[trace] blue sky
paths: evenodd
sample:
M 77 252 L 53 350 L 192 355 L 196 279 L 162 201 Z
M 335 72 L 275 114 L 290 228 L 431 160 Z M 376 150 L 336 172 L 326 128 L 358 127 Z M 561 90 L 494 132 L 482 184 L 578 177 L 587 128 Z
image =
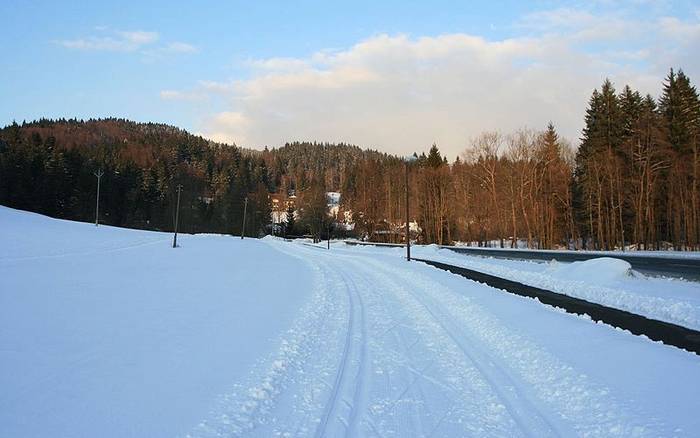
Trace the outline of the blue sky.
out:
M 253 147 L 276 146 L 290 139 L 348 141 L 397 153 L 437 141 L 455 156 L 481 131 L 496 129 L 507 131 L 526 126 L 538 130 L 551 118 L 575 144 L 588 94 L 608 75 L 620 87 L 628 82 L 643 91 L 657 94 L 668 67 L 683 67 L 693 80 L 700 76 L 700 5 L 696 2 L 623 1 L 565 2 L 439 2 L 206 2 L 40 2 L 4 0 L 0 5 L 0 16 L 5 17 L 0 32 L 5 54 L 0 74 L 0 124 L 45 117 L 117 117 L 169 123 L 209 137 Z

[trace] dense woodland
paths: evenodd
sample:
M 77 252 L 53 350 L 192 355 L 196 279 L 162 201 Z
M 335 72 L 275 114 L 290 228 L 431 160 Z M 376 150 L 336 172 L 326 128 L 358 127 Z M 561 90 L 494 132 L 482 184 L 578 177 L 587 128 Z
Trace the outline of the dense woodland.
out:
M 618 248 L 700 250 L 700 101 L 697 91 L 685 73 L 671 71 L 662 83 L 661 97 L 644 96 L 627 86 L 618 92 L 608 80 L 589 99 L 582 138 L 577 150 L 559 137 L 552 123 L 540 132 L 526 129 L 511 133 L 486 132 L 470 140 L 462 156 L 450 164 L 435 145 L 408 164 L 401 158 L 345 144 L 291 143 L 279 148 L 254 151 L 212 142 L 171 126 L 114 119 L 88 120 L 44 120 L 7 126 L 0 131 L 0 204 L 69 219 L 93 221 L 95 214 L 96 178 L 93 172 L 103 169 L 100 222 L 113 225 L 160 230 L 172 230 L 176 185 L 184 185 L 180 228 L 187 232 L 241 233 L 244 199 L 248 198 L 246 235 L 258 236 L 270 231 L 270 193 L 296 193 L 298 218 L 287 234 L 324 234 L 334 223 L 327 215 L 325 191 L 341 191 L 343 208 L 352 212 L 357 237 L 399 242 L 405 239 L 401 225 L 405 218 L 405 178 L 408 165 L 411 221 L 416 221 L 420 230 L 412 237 L 424 243 L 493 242 L 506 247 L 525 241 L 529 247 L 609 249 Z

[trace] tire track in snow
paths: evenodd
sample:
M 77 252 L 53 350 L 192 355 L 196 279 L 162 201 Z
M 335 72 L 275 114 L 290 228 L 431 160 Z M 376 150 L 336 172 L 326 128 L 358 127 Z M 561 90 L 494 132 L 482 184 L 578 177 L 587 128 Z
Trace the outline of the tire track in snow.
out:
M 608 396 L 608 391 L 567 365 L 562 363 L 531 341 L 522 338 L 499 323 L 488 311 L 461 294 L 456 293 L 418 272 L 416 267 L 405 268 L 400 276 L 395 269 L 390 269 L 376 258 L 362 257 L 363 264 L 394 278 L 406 286 L 404 290 L 432 311 L 435 321 L 449 328 L 462 349 L 477 355 L 475 359 L 480 362 L 478 355 L 486 353 L 481 364 L 490 363 L 499 367 L 504 374 L 520 388 L 528 388 L 539 401 L 555 402 L 558 415 L 554 417 L 544 414 L 548 423 L 555 426 L 554 431 L 567 436 L 581 433 L 591 436 L 647 436 L 651 432 L 644 427 L 629 420 L 616 401 Z M 532 402 L 532 398 L 528 395 L 524 400 Z
M 279 251 L 304 260 L 316 272 L 315 297 L 323 306 L 311 306 L 311 314 L 302 314 L 297 334 L 303 334 L 301 342 L 292 340 L 294 354 L 281 353 L 283 366 L 251 385 L 238 386 L 238 393 L 252 392 L 252 404 L 241 403 L 229 404 L 229 411 L 216 412 L 204 436 L 333 436 L 546 436 L 587 434 L 593 436 L 623 436 L 640 435 L 617 415 L 617 408 L 610 398 L 599 395 L 596 385 L 540 348 L 530 340 L 518 337 L 485 309 L 415 267 L 394 263 L 384 264 L 376 257 L 337 251 L 330 252 L 301 245 L 271 242 Z M 574 402 L 573 410 L 564 404 Z
M 478 370 L 504 404 L 509 413 L 525 435 L 532 437 L 557 436 L 567 436 L 559 432 L 547 418 L 530 400 L 522 389 L 522 384 L 518 383 L 485 351 L 478 347 L 478 343 L 471 343 L 467 345 L 458 334 L 459 330 L 449 323 L 449 318 L 445 317 L 444 313 L 427 304 L 425 300 L 417 294 L 409 291 L 412 296 L 424 306 L 426 310 L 445 331 L 463 353 Z
M 405 290 L 415 301 L 419 303 L 431 317 L 436 322 L 470 362 L 478 371 L 504 405 L 512 418 L 525 436 L 534 437 L 557 436 L 567 436 L 559 431 L 529 399 L 522 389 L 522 384 L 518 384 L 490 355 L 478 347 L 476 342 L 466 345 L 457 334 L 458 330 L 449 324 L 450 318 L 427 304 L 425 298 L 407 288 Z M 386 275 L 367 270 L 367 265 L 354 262 L 353 264 L 356 268 L 365 270 L 368 275 L 379 279 L 378 283 L 384 285 L 386 289 L 392 289 L 401 286 Z
M 318 438 L 328 436 L 337 436 L 337 421 L 343 423 L 346 436 L 355 436 L 357 428 L 357 419 L 364 384 L 366 379 L 364 375 L 366 367 L 366 324 L 364 304 L 355 284 L 346 274 L 340 274 L 344 281 L 348 302 L 348 322 L 345 343 L 333 386 L 321 420 L 314 436 Z M 343 408 L 349 409 L 348 418 L 344 418 L 340 412 Z M 352 401 L 348 402 L 345 397 L 352 392 Z M 357 368 L 355 375 L 349 368 Z M 354 385 L 355 390 L 351 391 Z
M 418 354 L 425 352 L 426 344 L 433 344 L 430 340 L 425 338 L 411 326 L 410 330 L 416 337 L 408 346 L 404 340 L 405 331 L 396 331 L 403 324 L 392 321 L 394 316 L 399 315 L 402 319 L 409 316 L 400 312 L 404 308 L 388 304 L 386 298 L 391 289 L 385 279 L 378 277 L 376 273 L 368 271 L 367 267 L 355 262 L 354 258 L 341 257 L 342 262 L 335 269 L 344 272 L 343 277 L 346 282 L 355 284 L 357 279 L 368 285 L 364 290 L 369 296 L 379 301 L 384 314 L 374 315 L 375 319 L 389 320 L 389 328 L 380 331 L 379 336 L 373 336 L 367 339 L 373 342 L 382 341 L 383 336 L 390 332 L 390 338 L 393 342 L 385 341 L 375 346 L 385 351 L 393 350 L 400 355 L 398 378 L 402 385 L 394 395 L 387 402 L 381 418 L 383 420 L 394 411 L 399 403 L 403 406 L 406 423 L 388 424 L 390 434 L 403 436 L 407 433 L 411 436 L 434 436 L 448 417 L 460 408 L 470 404 L 459 398 L 464 388 L 455 388 L 440 381 L 446 374 L 434 367 L 436 351 L 432 351 L 427 358 L 424 353 L 418 360 L 422 362 L 428 359 L 428 363 L 423 365 L 413 364 L 416 359 L 412 358 L 411 350 L 418 345 L 423 348 Z M 382 436 L 379 429 L 370 416 L 365 415 L 365 420 L 373 435 Z M 503 427 L 509 423 L 500 419 L 496 423 L 476 428 L 499 430 L 503 434 Z M 460 436 L 465 433 L 458 421 L 453 423 L 452 428 L 458 427 Z M 430 411 L 444 409 L 440 415 L 434 416 Z M 427 374 L 433 367 L 435 371 L 437 379 Z M 431 390 L 427 394 L 423 388 L 424 384 L 429 384 Z M 307 254 L 312 257 L 321 256 L 318 251 Z M 489 399 L 478 397 L 474 401 L 478 403 Z M 447 408 L 443 409 L 445 399 L 449 400 Z M 325 252 L 325 258 L 336 257 Z M 434 420 L 432 424 L 425 424 L 426 420 Z M 345 436 L 359 436 L 352 432 Z M 351 271 L 352 275 L 344 274 Z M 362 387 L 368 386 L 362 382 Z M 468 384 L 474 383 L 470 380 Z
M 368 377 L 367 362 L 367 358 L 368 354 L 367 349 L 368 344 L 367 321 L 365 305 L 357 285 L 353 279 L 344 274 L 345 279 L 352 285 L 351 288 L 355 293 L 360 306 L 361 325 L 360 354 L 359 364 L 357 374 L 355 381 L 355 391 L 353 395 L 353 404 L 348 423 L 347 436 L 358 436 L 358 416 L 366 411 L 366 389 Z
M 301 314 L 279 341 L 280 348 L 269 357 L 261 358 L 249 377 L 238 376 L 231 389 L 217 397 L 208 415 L 185 436 L 189 438 L 209 437 L 274 436 L 312 436 L 316 424 L 313 419 L 318 419 L 315 398 L 324 383 L 317 381 L 327 367 L 335 367 L 336 363 L 328 363 L 330 352 L 334 350 L 329 334 L 338 333 L 338 316 L 345 310 L 332 292 L 327 289 L 327 273 L 319 266 L 308 260 L 303 261 L 314 273 L 314 288 L 308 301 L 301 310 Z M 277 250 L 288 256 L 300 257 L 277 245 Z

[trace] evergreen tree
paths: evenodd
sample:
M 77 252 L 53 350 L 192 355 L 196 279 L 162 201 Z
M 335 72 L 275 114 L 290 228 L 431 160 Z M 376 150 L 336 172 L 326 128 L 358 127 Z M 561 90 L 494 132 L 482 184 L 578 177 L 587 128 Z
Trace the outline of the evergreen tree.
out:
M 624 156 L 621 146 L 623 138 L 624 125 L 620 103 L 612 83 L 606 79 L 601 88 L 601 92 L 594 91 L 587 109 L 582 141 L 577 154 L 574 183 L 575 201 L 579 211 L 578 217 L 584 238 L 591 236 L 594 240 L 594 247 L 608 249 L 617 243 L 624 244 L 623 205 L 623 179 L 620 170 L 623 166 Z
M 688 77 L 680 70 L 677 74 L 671 69 L 663 87 L 663 92 L 659 102 L 659 112 L 664 115 L 668 127 L 670 144 L 678 153 L 685 154 L 691 151 L 694 138 L 697 134 L 698 124 L 700 120 L 700 107 L 697 90 L 692 86 Z
M 444 164 L 442 157 L 436 144 L 434 142 L 429 151 L 427 159 L 427 165 L 434 168 L 438 168 Z
M 285 235 L 294 235 L 295 231 L 295 209 L 293 205 L 289 204 L 287 208 L 286 214 L 286 218 Z
M 696 88 L 690 83 L 690 79 L 680 70 L 677 74 L 671 69 L 664 84 L 662 96 L 659 101 L 659 110 L 665 120 L 673 165 L 661 176 L 665 181 L 666 194 L 663 207 L 667 211 L 663 223 L 666 232 L 664 237 L 673 243 L 675 248 L 700 247 L 700 101 Z
M 623 139 L 627 138 L 634 135 L 635 126 L 639 118 L 642 111 L 642 97 L 638 91 L 633 91 L 629 85 L 626 85 L 623 90 L 619 98 L 622 121 L 622 135 Z

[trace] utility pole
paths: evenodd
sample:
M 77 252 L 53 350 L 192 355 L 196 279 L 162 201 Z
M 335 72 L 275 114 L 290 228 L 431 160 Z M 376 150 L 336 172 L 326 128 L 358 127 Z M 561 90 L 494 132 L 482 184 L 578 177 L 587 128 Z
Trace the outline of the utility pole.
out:
M 406 218 L 405 228 L 406 248 L 406 257 L 407 261 L 411 261 L 410 250 L 410 236 L 409 213 L 409 163 L 410 162 L 406 161 L 405 166 L 405 196 Z
M 245 228 L 246 220 L 247 208 L 248 198 L 246 195 L 244 202 L 244 212 L 242 228 L 241 239 L 243 239 L 245 235 Z
M 101 178 L 104 174 L 104 170 L 100 169 L 98 171 L 94 172 L 94 174 L 97 178 L 97 185 L 96 206 L 96 214 L 95 225 L 98 226 L 99 220 L 99 208 L 100 188 L 100 184 Z
M 418 158 L 415 153 L 414 154 L 405 158 L 405 207 L 406 221 L 405 225 L 406 243 L 406 257 L 407 261 L 411 261 L 410 248 L 410 227 L 409 204 L 409 165 Z
M 175 228 L 173 244 L 173 248 L 177 248 L 177 238 L 179 219 L 180 197 L 181 197 L 182 185 L 178 183 L 177 190 L 177 202 L 175 220 Z

